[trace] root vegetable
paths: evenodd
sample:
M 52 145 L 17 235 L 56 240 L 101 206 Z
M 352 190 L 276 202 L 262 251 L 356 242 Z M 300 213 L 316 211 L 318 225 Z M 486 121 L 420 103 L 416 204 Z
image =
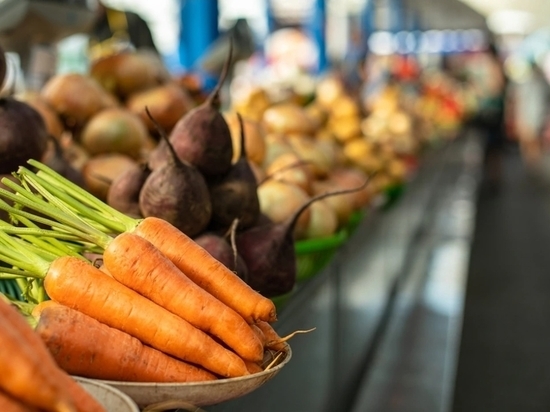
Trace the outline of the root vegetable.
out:
M 253 172 L 250 167 L 247 157 L 247 153 L 245 145 L 245 130 L 242 117 L 238 116 L 239 122 L 241 126 L 241 136 L 240 141 L 241 145 L 240 156 L 237 162 L 232 165 L 228 173 L 219 180 L 209 185 L 209 189 L 212 206 L 212 224 L 224 228 L 228 228 L 235 219 L 239 219 L 239 228 L 245 229 L 255 224 L 258 218 L 260 211 L 260 207 L 257 190 L 257 183 Z
M 99 112 L 92 117 L 83 128 L 80 138 L 81 143 L 85 150 L 92 156 L 100 154 L 111 153 L 118 153 L 127 155 L 135 159 L 139 158 L 148 137 L 148 132 L 143 122 L 138 116 L 126 109 L 122 108 L 109 108 Z
M 247 117 L 243 117 L 243 120 L 245 132 L 245 143 L 247 158 L 252 162 L 260 166 L 264 161 L 266 149 L 265 137 L 266 131 L 262 124 Z M 233 156 L 232 163 L 236 162 L 240 158 L 241 146 L 240 140 L 241 138 L 241 129 L 236 111 L 224 112 L 224 117 L 230 129 L 233 143 Z
M 95 114 L 105 108 L 114 106 L 116 103 L 99 84 L 92 78 L 86 75 L 77 73 L 68 73 L 66 74 L 59 74 L 51 78 L 44 86 L 41 91 L 40 95 L 61 117 L 65 124 L 71 128 L 78 128 L 82 126 Z
M 231 133 L 226 121 L 220 111 L 220 91 L 227 75 L 232 58 L 232 48 L 231 48 L 222 74 L 216 87 L 204 103 L 190 111 L 179 120 L 171 132 L 169 139 L 178 157 L 194 166 L 204 175 L 209 178 L 223 175 L 230 170 L 233 152 Z M 150 169 L 154 170 L 167 161 L 171 157 L 166 142 L 162 141 L 151 154 L 149 160 Z
M 38 318 L 36 331 L 60 367 L 71 374 L 91 378 L 135 382 L 196 382 L 216 379 L 215 375 L 193 365 L 180 361 L 142 343 L 137 339 L 126 333 L 108 326 L 78 311 L 52 301 L 47 301 L 47 305 L 39 304 L 32 313 Z
M 84 177 L 85 185 L 92 194 L 102 200 L 106 200 L 111 183 L 128 168 L 135 166 L 136 161 L 128 156 L 121 154 L 111 153 L 96 156 L 89 159 L 84 165 L 82 171 Z
M 200 171 L 189 163 L 180 159 L 163 131 L 159 128 L 159 132 L 169 151 L 171 157 L 161 166 L 153 170 L 144 182 L 139 195 L 139 203 L 141 214 L 145 217 L 159 217 L 169 222 L 189 236 L 196 236 L 206 228 L 212 218 L 212 203 L 206 181 Z
M 137 218 L 142 217 L 139 202 L 139 198 L 141 189 L 151 172 L 148 168 L 146 164 L 140 165 L 136 163 L 130 166 L 114 179 L 109 188 L 106 199 L 107 204 L 128 215 Z
M 8 174 L 17 170 L 18 166 L 25 164 L 30 159 L 41 160 L 47 150 L 48 136 L 45 123 L 39 113 L 29 105 L 23 102 L 14 99 L 10 97 L 0 98 L 0 174 Z
M 103 254 L 104 265 L 112 276 L 120 282 L 185 320 L 198 329 L 214 336 L 223 342 L 245 360 L 260 361 L 263 356 L 263 347 L 261 343 L 253 333 L 243 318 L 233 310 L 193 282 L 157 249 L 147 240 L 135 234 L 129 233 L 124 233 L 119 235 L 109 243 Z M 136 261 L 140 262 L 137 268 Z
M 0 300 L 0 323 L 3 323 L 3 329 L 8 329 L 21 338 L 20 348 L 22 349 L 26 346 L 32 348 L 31 356 L 27 355 L 27 366 L 32 365 L 32 362 L 38 362 L 38 366 L 32 379 L 27 382 L 28 387 L 25 396 L 19 398 L 24 400 L 27 396 L 34 397 L 29 404 L 41 407 L 37 402 L 38 395 L 33 391 L 46 389 L 54 385 L 58 385 L 61 396 L 61 402 L 68 405 L 74 404 L 74 409 L 68 409 L 80 412 L 105 412 L 104 408 L 86 391 L 67 374 L 59 368 L 55 361 L 39 337 L 30 327 L 19 313 L 14 308 Z M 46 380 L 40 383 L 40 371 L 42 370 L 47 373 Z M 25 367 L 24 363 L 20 365 L 19 372 L 23 372 Z M 36 383 L 39 387 L 33 388 L 33 379 L 37 379 Z M 9 353 L 8 351 L 8 355 L 16 357 L 18 352 Z M 0 346 L 5 351 L 6 347 Z
M 84 177 L 81 172 L 75 169 L 66 158 L 62 147 L 59 141 L 50 135 L 50 147 L 41 161 L 50 167 L 58 173 L 74 183 L 82 187 L 85 187 Z
M 214 233 L 204 233 L 194 239 L 196 243 L 207 251 L 211 255 L 229 269 L 235 273 L 246 282 L 248 278 L 248 271 L 242 258 L 237 251 L 232 248 L 230 244 L 225 238 Z
M 310 199 L 310 196 L 302 189 L 294 184 L 275 180 L 268 180 L 258 187 L 258 196 L 260 203 L 261 212 L 268 217 L 273 223 L 282 223 L 288 220 L 304 204 Z M 296 239 L 304 238 L 307 227 L 309 223 L 310 213 L 309 209 L 305 209 L 300 215 L 293 225 L 292 234 Z
M 156 128 L 147 115 L 145 108 L 147 107 L 153 117 L 163 129 L 169 132 L 173 129 L 178 120 L 194 107 L 194 102 L 185 90 L 176 84 L 168 83 L 131 95 L 125 104 L 129 110 L 138 115 L 151 133 L 156 132 Z
M 296 283 L 296 256 L 294 242 L 294 235 L 295 227 L 301 215 L 306 212 L 311 204 L 325 198 L 336 197 L 362 189 L 366 185 L 366 181 L 362 186 L 351 190 L 336 191 L 319 195 L 308 199 L 283 222 L 256 226 L 238 234 L 236 240 L 237 247 L 249 270 L 249 283 L 251 287 L 267 297 L 278 296 L 290 292 Z
M 85 219 L 76 221 L 72 218 L 64 218 L 65 213 L 59 213 L 58 208 L 48 208 L 36 199 L 31 200 L 4 190 L 0 192 L 1 196 L 57 220 L 62 219 L 65 230 L 72 228 L 72 233 L 84 237 L 89 242 L 98 242 L 97 235 L 130 232 L 138 235 L 152 243 L 163 255 L 169 259 L 194 282 L 238 313 L 249 323 L 260 320 L 271 322 L 276 321 L 276 308 L 273 302 L 255 291 L 234 273 L 210 255 L 188 236 L 167 221 L 154 217 L 135 219 L 121 213 L 107 205 L 37 161 L 28 162 L 39 171 L 40 176 L 25 168 L 21 168 L 18 173 L 19 178 L 37 190 L 50 201 L 60 202 L 74 210 Z M 1 183 L 8 183 L 10 188 L 20 193 L 25 192 L 32 195 L 25 187 L 15 184 L 4 178 Z M 16 215 L 23 213 L 0 202 L 0 208 Z M 88 220 L 100 221 L 102 229 L 83 223 Z M 106 244 L 101 242 L 99 246 Z
M 304 108 L 295 103 L 289 102 L 279 103 L 267 108 L 263 114 L 262 121 L 268 132 L 274 133 L 289 134 L 293 133 L 309 135 L 313 134 L 315 125 L 310 117 L 309 117 Z

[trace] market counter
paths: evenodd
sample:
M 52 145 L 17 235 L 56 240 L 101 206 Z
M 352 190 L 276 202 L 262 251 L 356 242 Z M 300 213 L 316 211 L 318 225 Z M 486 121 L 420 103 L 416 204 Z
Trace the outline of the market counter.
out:
M 297 285 L 297 290 L 279 310 L 279 319 L 275 326 L 281 337 L 298 330 L 316 328 L 312 333 L 296 335 L 290 342 L 293 353 L 291 361 L 276 377 L 254 392 L 241 398 L 205 409 L 213 412 L 252 411 L 289 412 L 346 411 L 351 408 L 362 376 L 366 373 L 392 309 L 400 280 L 405 274 L 416 237 L 429 227 L 432 207 L 440 192 L 451 182 L 446 177 L 447 170 L 455 163 L 467 161 L 463 153 L 470 137 L 464 136 L 454 141 L 430 150 L 424 155 L 419 168 L 399 200 L 390 207 L 367 210 L 363 220 L 347 242 L 342 245 L 327 266 L 314 277 Z

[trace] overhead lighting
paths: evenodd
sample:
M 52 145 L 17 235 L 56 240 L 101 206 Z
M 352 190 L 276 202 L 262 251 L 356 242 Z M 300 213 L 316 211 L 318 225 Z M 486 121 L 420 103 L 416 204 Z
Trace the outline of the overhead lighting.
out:
M 487 24 L 490 30 L 498 34 L 525 34 L 529 32 L 532 27 L 534 20 L 534 16 L 530 13 L 525 11 L 519 10 L 506 9 L 495 11 L 488 15 L 487 20 Z

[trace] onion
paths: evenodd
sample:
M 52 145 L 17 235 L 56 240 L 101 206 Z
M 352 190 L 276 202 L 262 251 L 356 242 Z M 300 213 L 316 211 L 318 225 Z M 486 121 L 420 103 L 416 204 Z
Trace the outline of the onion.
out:
M 314 133 L 315 129 L 315 125 L 310 116 L 306 113 L 305 109 L 297 104 L 290 102 L 285 102 L 274 105 L 265 110 L 262 120 L 268 131 L 277 133 L 288 134 L 293 133 L 310 135 Z
M 169 133 L 180 118 L 188 112 L 195 106 L 194 102 L 188 93 L 175 83 L 168 83 L 144 91 L 138 92 L 130 96 L 126 104 L 129 110 L 138 115 L 147 127 L 150 132 L 155 132 L 155 126 L 146 113 L 145 108 L 146 106 L 158 125 Z
M 102 200 L 106 201 L 110 185 L 115 179 L 127 169 L 135 166 L 136 161 L 126 155 L 115 153 L 109 153 L 96 156 L 88 160 L 84 165 L 82 170 L 86 186 L 90 193 Z
M 143 90 L 150 88 L 163 83 L 167 80 L 168 76 L 160 60 L 155 56 L 147 52 L 123 52 L 112 54 L 94 61 L 91 65 L 90 70 L 91 76 L 95 79 L 108 91 L 124 99 L 131 94 Z
M 294 213 L 298 209 L 311 197 L 302 189 L 295 185 L 289 183 L 273 180 L 269 180 L 258 187 L 258 196 L 260 203 L 260 211 L 272 221 L 276 223 L 281 223 L 287 221 Z M 309 223 L 310 213 L 309 208 L 301 214 L 296 223 L 294 230 L 294 236 L 297 238 L 304 238 Z
M 293 153 L 284 153 L 274 159 L 266 170 L 266 175 L 271 179 L 296 185 L 302 189 L 307 193 L 311 193 L 312 190 L 311 185 L 314 177 L 313 176 L 308 165 L 297 155 Z
M 118 153 L 125 154 L 136 159 L 140 158 L 141 152 L 147 141 L 148 133 L 144 124 L 138 116 L 126 109 L 122 108 L 109 108 L 101 111 L 91 118 L 84 128 L 81 135 L 81 144 L 92 156 L 105 153 Z
M 107 107 L 111 107 L 116 104 L 110 95 L 93 79 L 87 76 L 76 73 L 68 73 L 66 74 L 59 74 L 53 77 L 45 84 L 40 93 L 45 102 L 49 104 L 61 117 L 69 128 L 80 127 L 84 124 L 96 113 Z
M 335 211 L 333 209 L 326 201 L 326 199 L 323 199 L 311 204 L 310 209 L 310 216 L 309 223 L 305 232 L 305 236 L 307 239 L 327 237 L 332 235 L 338 230 L 338 218 Z
M 265 129 L 263 125 L 258 122 L 245 117 L 243 118 L 245 133 L 245 144 L 247 156 L 250 161 L 259 165 L 263 163 L 266 154 Z M 240 129 L 237 114 L 235 111 L 224 112 L 223 114 L 231 132 L 231 134 L 233 145 L 233 157 L 232 162 L 234 163 L 240 157 Z

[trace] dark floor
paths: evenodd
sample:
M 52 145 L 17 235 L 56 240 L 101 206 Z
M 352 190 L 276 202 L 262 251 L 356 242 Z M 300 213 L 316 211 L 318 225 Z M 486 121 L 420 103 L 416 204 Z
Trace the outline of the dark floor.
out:
M 475 232 L 471 254 L 463 320 L 463 326 L 452 412 L 525 412 L 550 410 L 550 186 L 541 178 L 528 175 L 523 167 L 517 150 L 510 148 L 504 156 L 504 172 L 501 189 L 497 192 L 485 183 L 480 188 Z

